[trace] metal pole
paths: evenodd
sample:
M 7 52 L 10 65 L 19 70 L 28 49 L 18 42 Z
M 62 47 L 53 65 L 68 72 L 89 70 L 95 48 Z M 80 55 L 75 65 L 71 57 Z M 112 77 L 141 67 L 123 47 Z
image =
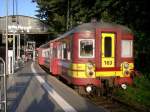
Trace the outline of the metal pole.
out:
M 25 55 L 25 48 L 26 44 L 25 46 L 25 40 L 26 36 L 25 35 L 25 31 L 24 33 L 24 57 Z
M 6 38 L 5 36 L 6 46 L 6 60 L 5 58 L 6 62 L 6 74 L 8 74 L 8 0 L 6 0 L 6 24 L 5 22 L 6 26 L 6 36 L 5 34 Z
M 18 54 L 20 60 L 20 49 L 21 51 L 20 44 L 20 35 L 19 33 L 18 40 Z
M 19 24 L 18 17 L 18 0 L 14 0 L 16 1 L 16 12 L 17 22 L 17 26 Z
M 4 65 L 4 98 L 5 104 L 4 102 L 5 112 L 7 112 L 7 87 L 6 82 L 7 84 L 6 80 L 7 82 L 6 77 L 6 75 L 5 68 L 6 70 L 5 66 L 5 62 Z
M 35 61 L 35 46 L 36 46 L 34 41 L 33 44 L 33 61 Z
M 18 34 L 17 37 L 17 62 L 19 58 L 20 60 L 20 34 Z
M 19 39 L 17 34 L 17 50 L 16 48 L 17 54 L 17 60 L 18 62 L 19 53 L 19 49 L 18 51 L 19 47 L 19 40 L 18 42 Z
M 13 17 L 14 15 L 14 6 L 15 8 L 14 0 L 13 1 Z
M 8 0 L 6 0 L 6 33 L 5 37 L 6 35 L 5 41 L 6 39 L 6 57 L 5 58 L 6 62 L 4 66 L 5 67 L 4 70 L 5 68 L 4 73 L 4 98 L 5 104 L 4 102 L 5 112 L 7 112 L 7 94 L 6 93 L 7 89 L 6 80 L 6 76 L 8 73 Z
M 15 55 L 15 34 L 13 32 L 13 73 L 15 69 L 15 60 L 16 62 Z

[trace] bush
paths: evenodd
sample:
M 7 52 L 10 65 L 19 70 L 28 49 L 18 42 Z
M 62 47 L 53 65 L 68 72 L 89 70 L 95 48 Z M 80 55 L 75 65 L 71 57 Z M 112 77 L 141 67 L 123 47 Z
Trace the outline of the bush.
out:
M 131 105 L 133 104 L 142 105 L 148 107 L 150 107 L 150 81 L 147 77 L 143 76 L 139 77 L 136 77 L 134 80 L 134 86 L 129 86 L 126 90 L 120 89 L 119 88 L 115 94 L 115 95 L 126 102 L 131 103 Z

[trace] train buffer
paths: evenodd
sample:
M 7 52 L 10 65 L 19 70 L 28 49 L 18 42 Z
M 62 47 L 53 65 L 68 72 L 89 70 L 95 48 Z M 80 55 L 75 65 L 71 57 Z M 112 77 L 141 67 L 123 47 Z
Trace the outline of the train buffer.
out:
M 47 73 L 43 70 L 41 68 L 36 62 L 28 62 L 23 66 L 25 67 L 21 69 L 14 74 L 9 76 L 7 82 L 7 106 L 8 112 L 103 112 L 107 111 L 104 108 L 98 107 L 93 104 L 88 100 L 87 100 L 79 95 L 72 89 L 60 81 L 56 78 Z

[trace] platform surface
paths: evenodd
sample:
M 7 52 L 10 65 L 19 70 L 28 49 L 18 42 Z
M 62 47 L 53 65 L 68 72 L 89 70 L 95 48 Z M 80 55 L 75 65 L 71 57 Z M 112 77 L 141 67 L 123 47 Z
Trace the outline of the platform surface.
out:
M 7 82 L 7 101 L 8 109 L 7 107 L 8 112 L 105 112 L 106 110 L 102 108 L 98 107 L 93 104 L 88 100 L 82 97 L 78 94 L 71 88 L 66 85 L 54 77 L 47 73 L 35 62 L 27 62 L 24 67 L 19 69 L 16 73 L 9 76 Z

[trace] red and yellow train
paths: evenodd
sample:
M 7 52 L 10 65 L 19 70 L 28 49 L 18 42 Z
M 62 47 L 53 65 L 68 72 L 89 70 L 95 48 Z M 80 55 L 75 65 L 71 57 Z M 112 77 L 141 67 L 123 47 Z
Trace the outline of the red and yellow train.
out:
M 133 35 L 130 29 L 122 25 L 115 24 L 111 23 L 102 22 L 100 23 L 85 23 L 76 27 L 70 31 L 69 31 L 57 38 L 43 45 L 38 49 L 39 55 L 38 61 L 40 65 L 43 65 L 48 68 L 53 75 L 61 77 L 65 79 L 69 83 L 73 85 L 77 88 L 86 90 L 87 92 L 91 92 L 95 88 L 102 88 L 107 82 L 107 86 L 111 86 L 128 85 L 132 84 L 132 75 L 134 71 L 133 45 Z

